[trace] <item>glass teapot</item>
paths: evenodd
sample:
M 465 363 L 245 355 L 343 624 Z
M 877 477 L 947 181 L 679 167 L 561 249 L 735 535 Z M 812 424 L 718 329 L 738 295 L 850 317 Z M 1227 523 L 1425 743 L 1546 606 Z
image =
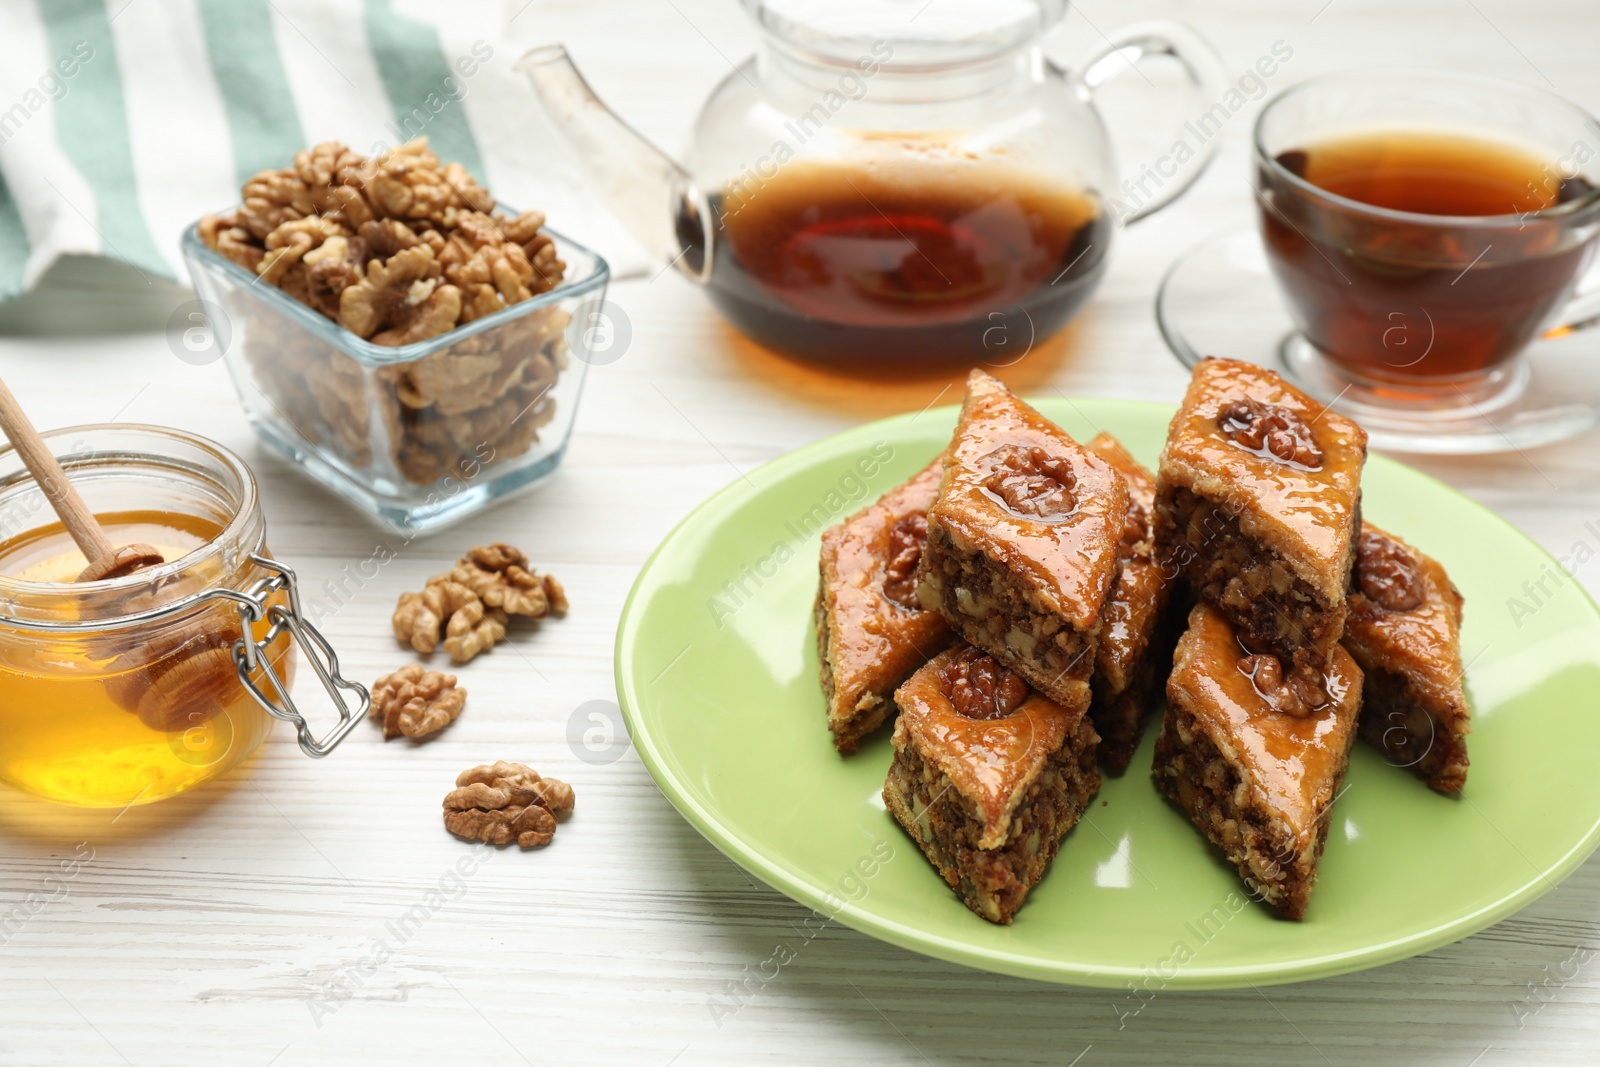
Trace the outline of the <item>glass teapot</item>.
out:
M 1060 329 L 1081 306 L 1101 279 L 1117 227 L 1147 216 L 1178 197 L 1202 172 L 1216 140 L 1202 144 L 1187 172 L 1154 188 L 1120 185 L 1106 126 L 1092 103 L 1095 89 L 1148 55 L 1178 59 L 1195 94 L 1206 101 L 1220 96 L 1223 75 L 1211 49 L 1182 25 L 1143 22 L 1114 32 L 1080 76 L 1045 59 L 1042 38 L 1066 13 L 1066 0 L 742 0 L 763 32 L 761 49 L 720 83 L 703 108 L 682 165 L 656 149 L 600 102 L 559 44 L 535 48 L 519 63 L 611 209 L 652 254 L 702 284 L 725 316 L 755 341 L 794 357 L 860 368 L 1007 360 Z

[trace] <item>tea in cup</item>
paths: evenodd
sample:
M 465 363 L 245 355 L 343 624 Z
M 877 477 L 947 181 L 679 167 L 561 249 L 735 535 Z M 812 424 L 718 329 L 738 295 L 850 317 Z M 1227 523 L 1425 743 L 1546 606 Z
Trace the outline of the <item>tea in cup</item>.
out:
M 1305 82 L 1268 102 L 1255 127 L 1255 183 L 1266 255 L 1308 351 L 1284 353 L 1289 362 L 1312 360 L 1371 399 L 1429 404 L 1443 398 L 1481 404 L 1516 389 L 1516 358 L 1531 342 L 1568 319 L 1572 295 L 1593 257 L 1600 226 L 1600 121 L 1555 94 L 1505 81 L 1445 71 L 1354 71 Z

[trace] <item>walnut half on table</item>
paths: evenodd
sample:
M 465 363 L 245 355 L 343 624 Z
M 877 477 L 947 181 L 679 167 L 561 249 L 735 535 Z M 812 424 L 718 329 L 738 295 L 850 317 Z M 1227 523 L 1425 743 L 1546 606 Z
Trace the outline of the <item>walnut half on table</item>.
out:
M 432 737 L 456 719 L 463 709 L 467 693 L 465 689 L 458 688 L 456 676 L 426 669 L 421 664 L 409 664 L 376 681 L 371 692 L 371 719 L 382 726 L 384 741 L 403 736 L 417 742 Z
M 495 764 L 475 767 L 458 776 L 455 787 L 443 801 L 443 818 L 447 829 L 457 836 L 502 846 L 515 842 L 524 849 L 547 845 L 555 835 L 558 819 L 570 815 L 576 803 L 571 786 L 557 779 L 541 777 L 536 771 L 522 764 L 498 760 Z
M 563 585 L 552 576 L 537 573 L 524 553 L 504 542 L 472 548 L 450 571 L 432 576 L 421 591 L 401 594 L 391 620 L 395 636 L 426 656 L 442 643 L 454 662 L 462 665 L 505 638 L 511 616 L 539 619 L 551 615 L 563 617 L 569 607 Z
M 431 577 L 421 592 L 401 594 L 391 619 L 396 637 L 409 643 L 419 653 L 429 655 L 442 643 L 455 664 L 464 664 L 503 639 L 507 631 L 508 615 L 501 609 L 487 607 L 472 589 L 452 580 L 448 574 Z

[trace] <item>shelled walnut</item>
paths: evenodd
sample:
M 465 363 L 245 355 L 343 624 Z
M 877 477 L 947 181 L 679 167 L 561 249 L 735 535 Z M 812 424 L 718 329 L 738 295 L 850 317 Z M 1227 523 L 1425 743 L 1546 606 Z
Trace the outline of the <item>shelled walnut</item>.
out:
M 1323 455 L 1311 428 L 1297 412 L 1247 397 L 1225 405 L 1218 413 L 1219 426 L 1224 435 L 1241 447 L 1265 458 L 1271 458 L 1309 470 L 1319 469 L 1323 461 Z
M 572 813 L 576 801 L 571 786 L 557 779 L 543 777 L 525 765 L 504 761 L 468 769 L 456 778 L 456 787 L 443 800 L 443 817 L 447 830 L 458 836 L 501 846 L 515 842 L 525 849 L 548 844 L 557 830 L 557 820 Z
M 421 138 L 370 159 L 334 141 L 298 153 L 289 167 L 259 173 L 245 184 L 238 209 L 202 219 L 196 231 L 207 246 L 359 337 L 385 347 L 426 342 L 557 287 L 567 271 L 539 211 L 507 215 L 461 165 L 441 162 Z M 412 361 L 392 364 L 363 363 L 290 319 L 271 311 L 245 288 L 226 301 L 258 387 L 287 428 L 353 466 L 419 485 L 474 478 L 482 468 L 527 453 L 556 412 L 552 389 L 568 365 L 566 334 L 571 312 L 557 305 L 530 310 Z
M 1285 674 L 1281 661 L 1272 654 L 1253 653 L 1242 656 L 1238 662 L 1238 670 L 1250 679 L 1257 694 L 1276 712 L 1296 718 L 1303 718 L 1314 714 L 1327 706 L 1330 701 L 1322 682 L 1307 673 L 1299 671 Z
M 426 656 L 442 644 L 454 662 L 462 665 L 505 638 L 510 617 L 542 618 L 548 615 L 564 616 L 568 606 L 563 586 L 553 576 L 537 574 L 522 551 L 503 543 L 474 547 L 449 571 L 429 578 L 423 590 L 401 594 L 391 620 L 396 637 Z
M 401 736 L 421 741 L 437 733 L 456 719 L 463 709 L 467 693 L 465 689 L 458 688 L 456 676 L 426 669 L 418 664 L 409 664 L 376 681 L 371 692 L 371 719 L 381 725 L 385 741 Z
M 471 589 L 451 580 L 449 574 L 433 576 L 421 592 L 401 594 L 391 622 L 398 639 L 409 642 L 419 653 L 430 654 L 442 643 L 454 662 L 464 664 L 505 637 L 508 618 L 503 609 L 487 607 Z
M 966 718 L 984 720 L 1003 718 L 1013 713 L 1028 696 L 1028 686 L 1019 676 L 1002 666 L 991 656 L 975 648 L 970 648 L 946 663 L 940 674 L 955 710 Z
M 1418 607 L 1423 597 L 1423 576 L 1415 557 L 1401 545 L 1378 531 L 1363 527 L 1358 539 L 1358 583 L 1361 593 L 1369 601 L 1388 612 L 1408 612 Z
M 450 575 L 453 580 L 472 589 L 487 606 L 504 609 L 508 614 L 540 618 L 548 614 L 564 616 L 568 607 L 563 587 L 553 576 L 537 574 L 521 551 L 505 543 L 474 547 L 457 564 Z
M 983 484 L 1013 515 L 1042 522 L 1059 522 L 1071 514 L 1076 505 L 1076 479 L 1067 461 L 1049 456 L 1042 448 L 1007 443 L 979 460 L 988 472 Z

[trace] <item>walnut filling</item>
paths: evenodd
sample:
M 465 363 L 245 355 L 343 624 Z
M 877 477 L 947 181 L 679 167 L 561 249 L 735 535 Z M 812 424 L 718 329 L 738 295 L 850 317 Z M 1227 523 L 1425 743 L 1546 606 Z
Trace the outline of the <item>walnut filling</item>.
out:
M 1157 705 L 1159 687 L 1164 683 L 1166 674 L 1158 668 L 1164 658 L 1166 666 L 1171 667 L 1171 641 L 1153 640 L 1150 648 L 1141 659 L 1129 684 L 1118 693 L 1105 692 L 1103 687 L 1096 688 L 1090 713 L 1097 731 L 1102 736 L 1098 751 L 1108 766 L 1122 771 L 1129 765 L 1142 733 L 1146 717 Z
M 1224 851 L 1252 895 L 1291 918 L 1302 917 L 1315 877 L 1315 868 L 1327 830 L 1327 819 L 1320 819 L 1314 841 L 1304 851 L 1294 835 L 1257 801 L 1253 791 L 1190 715 L 1169 706 L 1167 723 L 1157 742 L 1155 772 L 1157 783 L 1166 795 L 1182 807 L 1205 836 Z
M 826 577 L 824 576 L 815 599 L 813 613 L 817 644 L 821 684 L 830 712 L 835 698 L 835 681 L 830 653 L 831 629 L 827 608 L 825 590 Z
M 1144 554 L 1148 554 L 1148 546 L 1140 547 L 1150 537 L 1150 517 L 1143 503 L 1130 494 L 1129 505 L 1124 524 L 1119 540 L 1119 556 L 1125 560 Z
M 1323 602 L 1314 588 L 1296 576 L 1283 558 L 1268 547 L 1245 536 L 1234 514 L 1188 489 L 1178 487 L 1164 494 L 1157 504 L 1158 557 L 1169 567 L 1177 567 L 1196 592 L 1217 606 L 1241 632 L 1241 637 L 1254 647 L 1265 647 L 1298 667 L 1321 667 L 1342 633 L 1347 609 L 1343 597 L 1335 605 Z M 1345 587 L 1353 559 L 1353 551 L 1342 562 Z
M 1442 722 L 1404 676 L 1373 664 L 1364 668 L 1363 705 L 1358 727 L 1361 738 L 1378 750 L 1386 760 L 1397 766 L 1413 768 L 1433 789 L 1443 792 L 1459 792 L 1466 779 L 1469 763 L 1465 737 Z
M 930 530 L 928 550 L 925 554 L 919 593 L 924 606 L 941 610 L 969 642 L 983 648 L 1058 703 L 1081 706 L 1083 685 L 1093 673 L 1095 645 L 1102 623 L 1097 619 L 1091 631 L 1077 631 L 1061 616 L 1037 611 L 1030 605 L 1010 572 L 980 553 L 969 555 L 960 552 L 946 532 L 936 527 Z
M 897 753 L 886 783 L 886 795 L 900 822 L 968 907 L 991 922 L 1008 924 L 1032 887 L 1040 880 L 1057 851 L 1062 836 L 1077 822 L 1101 783 L 1095 765 L 1095 733 L 1086 717 L 1060 750 L 1051 756 L 1015 807 L 1003 846 L 991 850 L 977 847 L 985 825 L 977 805 L 953 788 L 948 777 L 920 755 L 913 739 Z

